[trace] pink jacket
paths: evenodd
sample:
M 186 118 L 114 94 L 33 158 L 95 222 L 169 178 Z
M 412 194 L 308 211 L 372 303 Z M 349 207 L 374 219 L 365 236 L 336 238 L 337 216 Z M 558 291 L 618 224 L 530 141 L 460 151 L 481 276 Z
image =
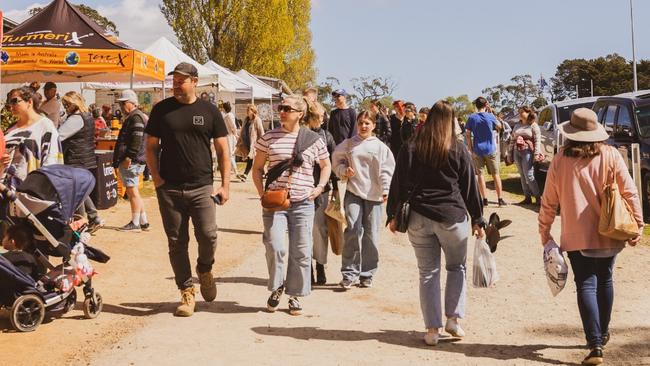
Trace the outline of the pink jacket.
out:
M 604 174 L 602 164 L 603 153 L 591 159 L 565 157 L 562 149 L 554 157 L 549 169 L 538 218 L 539 230 L 543 244 L 552 238 L 550 231 L 556 215 L 558 204 L 561 208 L 561 229 L 560 246 L 565 251 L 573 251 L 587 249 L 601 249 L 625 247 L 625 242 L 615 240 L 602 236 L 598 233 L 598 228 L 601 206 L 601 199 L 604 183 Z M 640 229 L 643 227 L 643 221 L 642 210 L 637 189 L 619 152 L 612 147 L 605 147 L 602 152 L 614 158 L 613 164 L 616 174 L 616 180 L 622 196 L 631 207 Z

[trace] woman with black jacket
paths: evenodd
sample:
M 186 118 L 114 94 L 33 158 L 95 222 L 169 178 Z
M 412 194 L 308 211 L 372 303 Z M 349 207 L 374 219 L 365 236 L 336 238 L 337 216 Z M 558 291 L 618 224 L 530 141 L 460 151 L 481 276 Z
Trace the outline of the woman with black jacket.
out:
M 316 262 L 316 278 L 314 279 L 312 270 L 312 284 L 325 285 L 326 281 L 325 264 L 327 264 L 328 243 L 329 235 L 327 225 L 327 219 L 325 213 L 329 200 L 330 190 L 333 194 L 338 194 L 337 185 L 337 179 L 335 174 L 330 174 L 330 181 L 324 186 L 323 191 L 318 198 L 314 199 L 315 209 L 313 231 L 313 258 Z M 320 135 L 326 146 L 331 158 L 336 146 L 333 136 L 330 132 L 322 128 L 325 111 L 324 107 L 320 103 L 306 99 L 307 105 L 307 110 L 304 120 L 310 129 Z M 319 166 L 315 164 L 313 173 L 315 185 L 320 181 L 321 170 Z
M 442 325 L 440 283 L 440 250 L 444 251 L 447 273 L 445 299 L 446 331 L 456 338 L 465 335 L 457 320 L 464 317 L 466 289 L 466 257 L 470 228 L 469 214 L 474 235 L 483 237 L 485 223 L 481 201 L 470 155 L 465 146 L 454 137 L 454 113 L 452 105 L 445 101 L 438 101 L 432 108 L 420 132 L 400 149 L 390 189 L 387 210 L 390 230 L 395 232 L 396 224 L 394 219 L 400 203 L 408 201 L 411 207 L 408 228 L 409 239 L 414 248 L 420 275 L 420 302 L 427 332 L 423 339 L 428 346 L 437 344 Z

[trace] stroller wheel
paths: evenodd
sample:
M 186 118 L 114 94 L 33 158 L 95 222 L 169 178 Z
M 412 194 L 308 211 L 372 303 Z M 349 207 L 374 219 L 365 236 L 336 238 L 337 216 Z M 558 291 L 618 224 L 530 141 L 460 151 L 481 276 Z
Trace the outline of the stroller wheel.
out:
M 11 309 L 10 318 L 11 325 L 17 330 L 21 332 L 27 332 L 34 331 L 43 321 L 45 314 L 45 305 L 39 296 L 31 294 L 21 296 L 15 301 Z
M 84 314 L 87 319 L 93 319 L 97 317 L 101 313 L 103 306 L 103 302 L 100 293 L 96 292 L 94 294 L 96 301 L 93 301 L 93 296 L 86 297 L 84 301 L 83 308 Z

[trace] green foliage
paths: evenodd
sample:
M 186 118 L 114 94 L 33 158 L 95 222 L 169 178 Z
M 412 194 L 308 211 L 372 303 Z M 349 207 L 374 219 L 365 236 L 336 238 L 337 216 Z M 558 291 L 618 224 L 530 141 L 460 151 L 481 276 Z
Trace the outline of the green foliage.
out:
M 97 23 L 101 27 L 105 30 L 117 36 L 119 35 L 116 25 L 112 21 L 105 17 L 100 14 L 94 9 L 88 6 L 83 4 L 77 5 L 71 5 L 82 13 Z M 29 10 L 29 15 L 33 16 L 40 12 L 43 9 L 40 7 L 35 7 Z
M 11 112 L 7 106 L 6 106 L 0 110 L 1 122 L 0 127 L 3 133 L 4 132 L 5 132 L 12 126 L 17 122 L 15 117 L 13 116 Z
M 510 79 L 511 84 L 501 84 L 491 87 L 483 89 L 482 93 L 489 103 L 492 108 L 497 112 L 507 113 L 520 107 L 526 105 L 541 104 L 543 97 L 541 91 L 532 79 L 531 75 L 526 74 L 524 75 L 517 75 Z
M 565 60 L 557 67 L 555 76 L 551 80 L 553 100 L 562 100 L 567 98 L 586 97 L 591 95 L 591 83 L 592 79 L 594 96 L 613 95 L 631 91 L 633 87 L 633 75 L 631 63 L 617 53 L 593 59 L 571 59 Z M 650 60 L 643 60 L 637 65 L 638 81 L 639 89 L 650 89 Z
M 471 114 L 475 112 L 475 108 L 472 102 L 466 94 L 464 94 L 457 97 L 449 96 L 444 99 L 448 102 L 452 104 L 457 118 L 460 120 L 467 121 L 467 117 Z
M 202 63 L 208 60 L 213 60 L 219 64 L 234 70 L 245 69 L 251 73 L 283 79 L 291 89 L 299 89 L 315 81 L 316 72 L 314 67 L 315 55 L 311 45 L 311 33 L 309 26 L 311 11 L 311 2 L 307 0 L 162 0 L 161 11 L 174 31 L 184 51 L 191 57 Z
M 363 106 L 367 107 L 371 100 L 376 99 L 388 99 L 392 104 L 392 95 L 397 87 L 397 83 L 390 77 L 372 76 L 363 76 L 351 79 L 352 87 L 355 92 L 352 96 L 353 103 L 357 106 Z

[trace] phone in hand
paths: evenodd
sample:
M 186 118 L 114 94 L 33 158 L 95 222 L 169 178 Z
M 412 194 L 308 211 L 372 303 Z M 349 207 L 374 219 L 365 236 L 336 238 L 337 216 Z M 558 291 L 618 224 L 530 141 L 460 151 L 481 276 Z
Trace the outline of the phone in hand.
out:
M 211 195 L 211 197 L 215 204 L 220 205 L 222 204 L 222 200 L 220 195 Z

